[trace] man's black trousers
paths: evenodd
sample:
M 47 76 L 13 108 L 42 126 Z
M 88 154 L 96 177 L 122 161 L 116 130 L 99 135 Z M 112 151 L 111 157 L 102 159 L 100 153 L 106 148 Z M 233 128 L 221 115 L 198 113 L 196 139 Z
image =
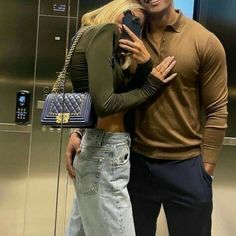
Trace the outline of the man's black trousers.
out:
M 172 160 L 158 160 L 149 158 L 133 152 L 131 152 L 131 166 L 130 181 L 128 187 L 132 205 L 136 232 L 136 236 L 156 236 L 156 221 L 162 204 L 163 206 L 167 221 L 168 228 L 170 236 L 211 236 L 211 230 L 212 196 L 212 178 L 206 172 L 203 167 L 201 155 L 190 159 L 178 161 Z

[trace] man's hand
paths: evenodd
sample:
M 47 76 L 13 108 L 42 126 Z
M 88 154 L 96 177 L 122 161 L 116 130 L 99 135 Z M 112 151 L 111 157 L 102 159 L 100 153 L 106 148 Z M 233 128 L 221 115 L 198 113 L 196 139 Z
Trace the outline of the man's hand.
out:
M 213 164 L 207 163 L 203 163 L 205 171 L 211 176 L 215 175 L 214 174 L 215 165 Z
M 80 144 L 81 140 L 80 139 L 76 133 L 72 133 L 69 139 L 68 144 L 66 150 L 66 168 L 70 177 L 73 178 L 75 178 L 75 171 L 73 167 L 73 162 L 75 154 L 80 150 Z

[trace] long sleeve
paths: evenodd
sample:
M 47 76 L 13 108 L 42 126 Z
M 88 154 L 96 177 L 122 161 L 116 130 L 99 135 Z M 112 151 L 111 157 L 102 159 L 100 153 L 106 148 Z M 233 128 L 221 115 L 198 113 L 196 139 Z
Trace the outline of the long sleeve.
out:
M 128 84 L 127 85 L 126 91 L 129 91 L 133 89 L 141 87 L 144 83 L 147 78 L 151 72 L 153 68 L 153 62 L 151 58 L 145 63 L 143 64 L 138 64 L 134 75 L 130 75 L 131 78 Z
M 163 83 L 150 75 L 141 88 L 138 88 L 128 92 L 120 93 L 119 94 L 114 92 L 114 86 L 113 86 L 116 73 L 113 66 L 118 67 L 117 63 L 113 64 L 113 46 L 114 44 L 113 37 L 115 37 L 115 44 L 118 45 L 117 40 L 118 42 L 117 31 L 116 26 L 112 24 L 107 24 L 98 31 L 95 36 L 91 41 L 87 49 L 86 53 L 86 57 L 88 66 L 89 88 L 93 103 L 96 114 L 101 117 L 116 113 L 120 111 L 128 109 L 138 105 L 143 102 L 148 98 L 159 92 L 158 91 L 163 88 Z M 121 70 L 120 73 L 124 73 Z M 121 74 L 118 76 L 122 76 Z
M 202 149 L 203 161 L 208 163 L 215 164 L 220 150 L 222 146 L 223 140 L 225 134 L 225 130 L 227 126 L 227 99 L 228 95 L 227 86 L 227 73 L 226 58 L 224 50 L 221 44 L 217 38 L 212 34 L 208 40 L 207 45 L 204 51 L 204 56 L 202 64 L 203 66 L 201 73 L 201 95 L 203 107 L 206 115 L 206 121 L 203 134 L 203 140 Z

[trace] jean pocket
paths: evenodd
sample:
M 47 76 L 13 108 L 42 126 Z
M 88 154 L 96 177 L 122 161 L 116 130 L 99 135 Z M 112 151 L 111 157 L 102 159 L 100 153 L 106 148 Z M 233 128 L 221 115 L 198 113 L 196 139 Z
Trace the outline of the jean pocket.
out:
M 114 165 L 119 166 L 119 165 L 121 166 L 125 165 L 129 163 L 130 155 L 130 150 L 127 144 L 123 144 L 125 145 L 120 145 L 116 147 L 114 155 L 115 157 L 113 163 Z
M 76 178 L 78 190 L 81 194 L 90 195 L 95 193 L 98 192 L 99 183 L 103 164 L 104 160 L 104 151 L 98 150 L 95 149 L 97 148 L 84 148 L 86 149 L 82 149 L 77 161 Z
M 130 174 L 130 151 L 128 146 L 127 145 L 124 145 L 116 147 L 116 150 L 114 154 L 113 167 L 113 171 L 112 169 L 113 175 L 113 183 L 119 188 L 123 188 L 127 186 L 129 180 Z

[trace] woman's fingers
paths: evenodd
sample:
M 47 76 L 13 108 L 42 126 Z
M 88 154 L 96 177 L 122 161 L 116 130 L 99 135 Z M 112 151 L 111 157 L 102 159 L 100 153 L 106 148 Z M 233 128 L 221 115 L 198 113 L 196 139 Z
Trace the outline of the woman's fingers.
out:
M 132 53 L 139 53 L 143 51 L 144 51 L 144 47 L 142 41 L 133 41 L 126 39 L 120 39 L 119 42 L 119 46 L 122 48 L 127 50 Z
M 127 26 L 123 24 L 123 28 L 128 34 L 133 41 L 140 41 L 139 37 L 134 34 Z
M 164 83 L 168 83 L 174 79 L 177 75 L 177 73 L 175 73 L 171 75 L 163 80 Z
M 130 39 L 120 39 L 119 42 L 119 46 L 124 49 L 128 50 L 129 52 L 134 53 L 139 47 L 140 49 L 140 45 L 139 44 L 141 40 L 130 30 L 127 26 L 123 25 L 124 30 L 127 32 L 130 37 Z
M 162 62 L 153 69 L 152 74 L 165 83 L 167 83 L 169 82 L 176 77 L 177 73 L 175 73 L 169 76 L 168 75 L 171 71 L 175 65 L 176 63 L 173 56 L 168 56 L 170 57 L 165 58 Z M 168 76 L 167 78 L 165 77 Z
M 132 53 L 137 53 L 138 51 L 136 45 L 129 40 L 120 40 L 119 46 L 124 49 Z
M 144 63 L 150 59 L 150 55 L 145 46 L 141 40 L 135 36 L 137 38 L 133 41 L 126 39 L 120 39 L 119 42 L 119 46 L 123 49 L 131 53 L 131 57 L 138 63 L 140 64 Z
M 169 56 L 163 60 L 160 64 L 155 67 L 158 72 L 159 70 L 162 74 L 170 64 L 174 61 L 174 57 L 173 56 Z
M 169 65 L 165 67 L 163 72 L 162 73 L 163 77 L 166 77 L 170 72 L 172 70 L 176 63 L 176 61 L 172 61 Z
M 165 58 L 160 64 L 155 67 L 156 70 L 164 77 L 166 77 L 171 70 L 172 70 L 176 63 L 176 60 L 175 62 L 173 55 L 172 57 L 168 56 L 170 57 Z

